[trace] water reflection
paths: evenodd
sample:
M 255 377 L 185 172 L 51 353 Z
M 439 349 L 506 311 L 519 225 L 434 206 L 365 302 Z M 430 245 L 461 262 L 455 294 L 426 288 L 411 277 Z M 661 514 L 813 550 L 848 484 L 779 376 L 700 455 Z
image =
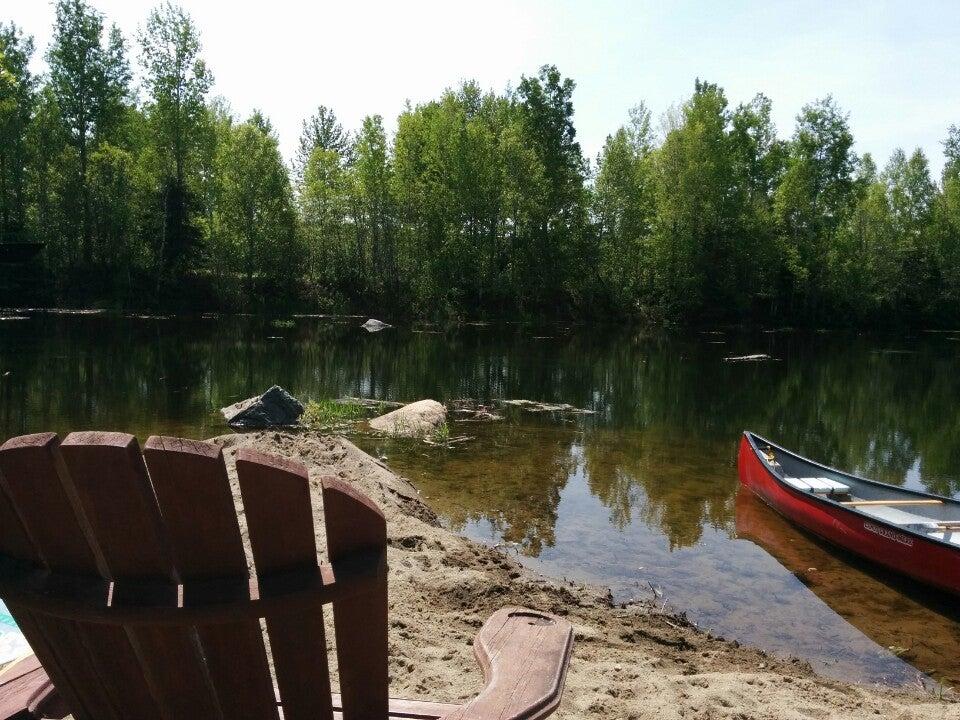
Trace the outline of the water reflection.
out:
M 737 494 L 735 451 L 741 429 L 750 428 L 824 462 L 890 482 L 944 494 L 960 493 L 960 377 L 956 337 L 940 334 L 896 338 L 827 333 L 687 333 L 676 337 L 557 326 L 546 332 L 518 326 L 471 327 L 427 333 L 397 330 L 371 335 L 359 330 L 359 320 L 297 318 L 289 329 L 255 318 L 144 319 L 34 315 L 28 321 L 0 322 L 0 434 L 97 428 L 206 437 L 226 431 L 217 409 L 278 382 L 304 398 L 356 395 L 392 400 L 514 397 L 566 402 L 597 411 L 593 416 L 545 417 L 510 411 L 506 422 L 456 427 L 477 439 L 452 451 L 362 437 L 359 441 L 413 479 L 448 524 L 486 541 L 510 543 L 530 562 L 549 572 L 607 583 L 621 599 L 660 588 L 669 602 L 689 610 L 698 622 L 726 635 L 808 658 L 827 673 L 856 679 L 908 681 L 915 670 L 884 648 L 895 647 L 915 667 L 958 679 L 960 661 L 949 659 L 960 625 L 938 605 L 893 582 L 863 572 L 784 525 L 746 506 Z M 766 353 L 777 359 L 767 363 L 727 363 L 724 356 Z M 935 629 L 921 635 L 922 622 Z
M 960 643 L 960 617 L 954 600 L 948 596 L 892 574 L 841 551 L 826 546 L 798 529 L 762 503 L 748 490 L 741 488 L 736 499 L 736 522 L 737 536 L 753 542 L 770 554 L 834 612 L 876 643 L 950 686 L 960 682 L 960 671 L 956 659 L 956 649 Z M 823 637 L 824 643 L 835 643 L 835 637 Z M 838 654 L 846 651 L 842 648 L 837 648 Z

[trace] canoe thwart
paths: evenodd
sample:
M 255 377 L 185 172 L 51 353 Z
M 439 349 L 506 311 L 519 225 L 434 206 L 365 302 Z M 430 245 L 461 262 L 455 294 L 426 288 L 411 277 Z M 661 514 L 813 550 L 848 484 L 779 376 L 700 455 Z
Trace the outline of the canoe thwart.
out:
M 937 499 L 929 499 L 881 500 L 865 500 L 841 501 L 840 504 L 853 507 L 862 506 L 910 506 L 933 505 L 942 505 L 944 501 Z

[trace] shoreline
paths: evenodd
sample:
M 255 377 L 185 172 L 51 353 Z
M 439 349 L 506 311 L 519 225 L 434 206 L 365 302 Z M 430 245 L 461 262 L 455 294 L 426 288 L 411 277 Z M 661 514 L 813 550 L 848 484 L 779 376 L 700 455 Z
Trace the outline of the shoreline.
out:
M 207 320 L 225 318 L 251 318 L 267 321 L 290 319 L 361 320 L 368 318 L 390 318 L 392 327 L 399 330 L 416 331 L 420 329 L 450 329 L 466 327 L 522 327 L 557 326 L 573 329 L 595 328 L 601 332 L 641 331 L 655 333 L 674 333 L 695 332 L 707 335 L 722 333 L 869 333 L 883 335 L 894 333 L 949 334 L 960 333 L 954 322 L 930 322 L 917 327 L 905 320 L 890 322 L 854 322 L 836 323 L 791 321 L 784 319 L 735 319 L 719 317 L 708 322 L 694 320 L 656 321 L 638 315 L 551 315 L 459 317 L 401 315 L 396 317 L 387 312 L 374 311 L 357 314 L 354 308 L 342 311 L 304 312 L 303 304 L 259 308 L 240 311 L 214 307 L 203 309 L 168 306 L 136 306 L 122 307 L 109 304 L 81 303 L 75 305 L 55 303 L 49 305 L 35 304 L 20 306 L 13 304 L 0 304 L 0 316 L 15 316 L 21 313 L 52 316 L 100 316 L 149 321 L 172 320 Z M 0 317 L 0 320 L 30 318 Z
M 234 485 L 233 457 L 238 447 L 249 446 L 302 461 L 309 468 L 318 546 L 324 555 L 318 477 L 331 474 L 350 482 L 376 502 L 387 518 L 390 574 L 390 667 L 392 696 L 451 702 L 469 699 L 481 687 L 482 677 L 470 651 L 473 635 L 489 614 L 506 605 L 522 605 L 564 616 L 574 625 L 577 639 L 558 718 L 620 718 L 638 720 L 680 718 L 788 718 L 833 717 L 960 718 L 960 705 L 919 689 L 857 685 L 818 676 L 804 660 L 780 657 L 715 636 L 696 627 L 680 613 L 665 612 L 649 601 L 615 605 L 607 588 L 542 576 L 505 553 L 441 527 L 438 518 L 413 485 L 344 438 L 313 433 L 259 432 L 218 436 L 212 440 L 223 446 Z

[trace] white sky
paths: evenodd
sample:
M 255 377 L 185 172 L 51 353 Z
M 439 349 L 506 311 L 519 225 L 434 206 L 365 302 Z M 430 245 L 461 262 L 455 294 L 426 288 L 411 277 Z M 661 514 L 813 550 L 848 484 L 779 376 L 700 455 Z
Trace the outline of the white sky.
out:
M 550 62 L 577 82 L 575 105 L 578 136 L 588 157 L 594 158 L 607 134 L 624 122 L 628 107 L 643 99 L 656 115 L 690 94 L 696 76 L 722 85 L 733 106 L 761 91 L 773 98 L 774 118 L 783 137 L 792 132 L 794 117 L 804 103 L 831 93 L 850 114 L 858 152 L 871 151 L 882 165 L 895 147 L 923 147 L 937 176 L 943 163 L 941 142 L 950 123 L 960 123 L 960 3 L 956 0 L 869 1 L 839 0 L 832 2 L 665 0 L 658 2 L 542 0 L 464 2 L 415 0 L 326 2 L 192 0 L 183 3 L 201 30 L 205 57 L 216 78 L 214 92 L 225 97 L 240 116 L 260 107 L 272 120 L 288 159 L 295 147 L 301 120 L 321 103 L 333 108 L 347 128 L 357 127 L 365 114 L 382 113 L 390 129 L 407 98 L 414 103 L 436 97 L 444 88 L 472 78 L 497 91 Z M 0 20 L 12 20 L 35 38 L 38 49 L 35 68 L 42 71 L 53 17 L 53 5 L 45 0 L 1 0 Z M 92 0 L 92 4 L 120 26 L 131 45 L 154 0 Z

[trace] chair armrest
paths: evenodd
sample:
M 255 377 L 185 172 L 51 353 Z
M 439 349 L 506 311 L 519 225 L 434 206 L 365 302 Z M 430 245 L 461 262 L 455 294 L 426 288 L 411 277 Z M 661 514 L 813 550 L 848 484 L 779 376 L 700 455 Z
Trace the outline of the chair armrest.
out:
M 566 672 L 573 646 L 573 632 L 570 623 L 554 616 L 521 608 L 504 608 L 493 614 L 485 623 L 474 640 L 474 651 L 485 677 L 486 685 L 477 697 L 445 716 L 443 720 L 540 720 L 555 711 L 560 703 Z
M 41 717 L 63 717 L 69 714 L 60 701 L 56 690 L 35 655 L 30 655 L 7 666 L 0 674 L 0 720 L 30 720 Z

